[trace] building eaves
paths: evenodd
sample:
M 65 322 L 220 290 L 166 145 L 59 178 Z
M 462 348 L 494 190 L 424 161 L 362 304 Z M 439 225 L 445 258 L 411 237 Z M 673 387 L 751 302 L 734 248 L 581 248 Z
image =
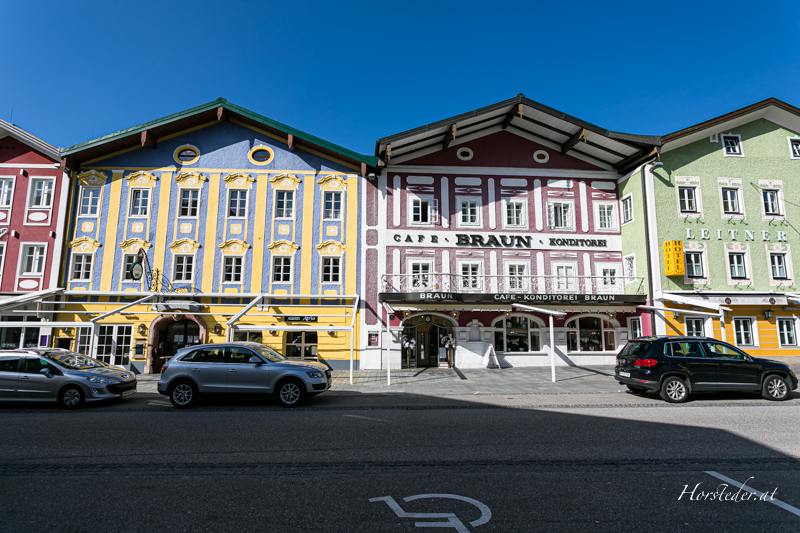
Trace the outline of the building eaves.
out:
M 60 153 L 58 148 L 47 142 L 35 136 L 23 129 L 6 121 L 0 120 L 0 131 L 4 131 L 13 137 L 39 151 L 56 162 L 60 161 Z

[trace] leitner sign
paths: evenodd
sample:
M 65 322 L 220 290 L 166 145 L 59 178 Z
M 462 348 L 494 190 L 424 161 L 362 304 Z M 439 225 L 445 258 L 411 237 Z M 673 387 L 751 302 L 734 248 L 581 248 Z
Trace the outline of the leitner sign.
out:
M 519 303 L 546 303 L 550 304 L 597 303 L 643 303 L 646 299 L 645 295 L 601 294 L 535 294 L 513 293 L 483 293 L 479 294 L 469 293 L 431 292 L 419 292 L 417 293 L 382 293 L 378 296 L 380 301 L 395 302 L 434 303 L 438 302 L 459 303 L 494 303 L 498 304 Z

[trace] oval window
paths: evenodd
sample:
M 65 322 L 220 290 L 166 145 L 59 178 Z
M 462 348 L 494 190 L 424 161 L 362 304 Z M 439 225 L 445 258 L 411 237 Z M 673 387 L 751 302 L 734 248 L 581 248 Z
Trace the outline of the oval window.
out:
M 272 156 L 267 150 L 263 149 L 258 149 L 252 153 L 252 158 L 257 162 L 263 163 L 269 161 Z
M 457 157 L 461 160 L 467 161 L 472 159 L 473 155 L 473 151 L 470 149 L 465 147 L 463 148 L 459 148 L 456 153 Z
M 197 151 L 191 148 L 185 148 L 178 153 L 178 159 L 184 162 L 188 162 L 193 160 L 197 158 L 199 154 L 198 155 Z

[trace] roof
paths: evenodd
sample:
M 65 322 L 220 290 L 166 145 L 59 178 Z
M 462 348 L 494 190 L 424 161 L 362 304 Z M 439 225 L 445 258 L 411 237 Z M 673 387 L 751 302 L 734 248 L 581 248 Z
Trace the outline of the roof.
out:
M 661 137 L 662 146 L 685 137 L 722 125 L 726 123 L 767 109 L 773 107 L 800 117 L 800 109 L 773 97 L 771 97 L 751 105 L 750 105 L 719 116 Z
M 83 162 L 112 154 L 121 150 L 141 146 L 154 142 L 159 138 L 214 121 L 223 121 L 232 118 L 243 123 L 282 137 L 292 136 L 293 145 L 311 148 L 325 155 L 359 166 L 376 167 L 377 158 L 360 154 L 301 131 L 229 102 L 222 97 L 211 102 L 110 134 L 64 148 L 60 154 L 70 162 L 69 168 L 75 168 Z
M 59 150 L 60 149 L 35 136 L 23 129 L 6 121 L 0 120 L 0 133 L 3 132 L 35 149 L 56 162 L 60 160 Z
M 514 132 L 519 132 L 558 146 L 564 154 L 578 156 L 587 161 L 613 168 L 623 173 L 650 157 L 661 143 L 660 136 L 637 135 L 610 131 L 531 100 L 520 94 L 513 98 L 463 114 L 377 140 L 374 154 L 387 164 L 391 160 L 440 146 L 444 150 L 456 139 L 494 128 L 500 128 Z

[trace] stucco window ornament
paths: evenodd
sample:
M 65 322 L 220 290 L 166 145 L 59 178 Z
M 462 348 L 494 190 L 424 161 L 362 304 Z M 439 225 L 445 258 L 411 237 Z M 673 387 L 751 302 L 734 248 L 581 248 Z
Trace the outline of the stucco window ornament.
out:
M 291 231 L 291 229 L 289 225 L 288 225 L 283 224 L 278 226 L 278 234 L 281 235 L 289 235 Z
M 334 237 L 339 235 L 339 230 L 337 226 L 330 225 L 332 226 L 326 226 L 326 236 L 330 236 Z
M 292 242 L 283 240 L 273 242 L 267 247 L 273 255 L 291 255 L 299 249 L 299 246 Z
M 102 244 L 96 240 L 85 237 L 81 237 L 70 242 L 69 245 L 73 250 L 74 253 L 93 253 L 97 251 Z
M 316 247 L 321 255 L 341 255 L 345 251 L 346 247 L 339 242 L 329 240 L 321 243 Z
M 128 185 L 132 187 L 154 187 L 156 182 L 159 178 L 153 173 L 145 171 L 137 171 L 126 176 L 126 180 L 128 181 Z
M 81 225 L 81 230 L 84 232 L 93 232 L 95 227 L 94 222 L 83 222 Z
M 223 178 L 228 188 L 251 188 L 253 183 L 255 182 L 255 178 L 254 178 L 249 174 L 241 172 L 235 172 L 229 174 Z
M 235 239 L 230 239 L 232 240 L 227 240 L 219 245 L 219 246 L 223 254 L 244 254 L 246 250 L 250 248 L 250 245 L 241 240 Z
M 201 187 L 203 182 L 207 182 L 207 179 L 202 173 L 194 171 L 195 172 L 180 172 L 174 176 L 175 181 L 179 184 L 180 187 Z
M 278 189 L 297 189 L 302 180 L 293 174 L 278 174 L 274 176 L 268 181 L 273 184 L 273 188 Z
M 151 244 L 143 239 L 137 238 L 131 238 L 126 240 L 119 244 L 122 249 L 124 253 L 134 254 L 138 252 L 140 249 L 147 250 L 151 248 Z
M 184 238 L 185 239 L 180 239 L 170 244 L 169 246 L 174 253 L 179 254 L 195 254 L 200 247 L 200 244 L 196 241 Z
M 230 233 L 233 234 L 241 234 L 243 230 L 242 224 L 232 224 L 230 227 Z
M 322 190 L 337 190 L 341 191 L 346 189 L 346 182 L 338 175 L 331 174 L 320 178 L 317 182 Z
M 139 233 L 143 232 L 144 228 L 144 223 L 140 222 L 136 222 L 132 224 L 131 228 L 132 232 L 137 233 Z
M 81 186 L 101 186 L 106 182 L 108 178 L 106 174 L 93 170 L 89 170 L 91 171 L 84 172 L 78 175 L 77 180 Z
M 190 233 L 192 232 L 193 228 L 192 224 L 190 223 L 181 223 L 180 226 L 180 232 L 185 234 Z

